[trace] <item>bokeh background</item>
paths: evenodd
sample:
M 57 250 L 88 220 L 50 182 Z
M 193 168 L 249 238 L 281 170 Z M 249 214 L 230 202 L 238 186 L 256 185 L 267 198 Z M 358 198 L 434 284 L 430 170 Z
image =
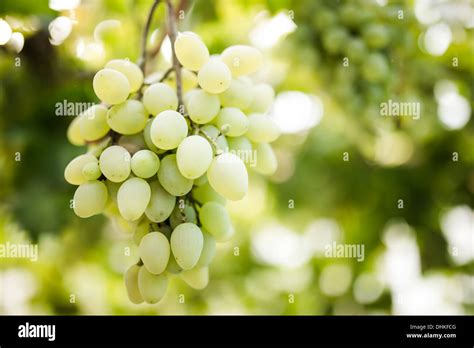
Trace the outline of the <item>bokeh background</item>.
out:
M 54 112 L 57 102 L 96 102 L 92 87 L 92 75 L 111 58 L 138 59 L 139 41 L 151 0 L 2 0 L 0 4 L 0 215 L 0 243 L 37 243 L 39 260 L 0 258 L 0 314 L 282 314 L 286 315 L 391 314 L 474 314 L 474 122 L 473 118 L 474 28 L 474 6 L 471 0 L 355 1 L 305 0 L 177 0 L 176 5 L 184 10 L 178 29 L 196 31 L 214 54 L 233 44 L 253 44 L 264 52 L 266 64 L 253 78 L 271 83 L 278 92 L 272 114 L 284 134 L 275 144 L 280 167 L 270 179 L 252 175 L 249 195 L 241 202 L 228 203 L 237 233 L 233 240 L 220 246 L 211 267 L 210 284 L 204 291 L 193 290 L 178 278 L 174 279 L 164 300 L 158 305 L 133 305 L 127 299 L 122 281 L 123 270 L 138 259 L 131 235 L 101 216 L 83 220 L 76 217 L 69 205 L 75 188 L 65 182 L 62 171 L 71 158 L 87 150 L 67 143 L 66 130 L 73 117 L 57 117 Z M 406 115 L 398 117 L 381 116 L 380 103 L 390 100 L 420 103 L 420 119 Z M 324 250 L 334 243 L 364 245 L 364 260 L 328 257 Z M 169 66 L 170 46 L 166 38 L 160 51 L 148 60 L 149 73 L 165 70 Z M 149 48 L 156 47 L 163 34 L 164 5 L 160 5 L 152 25 Z

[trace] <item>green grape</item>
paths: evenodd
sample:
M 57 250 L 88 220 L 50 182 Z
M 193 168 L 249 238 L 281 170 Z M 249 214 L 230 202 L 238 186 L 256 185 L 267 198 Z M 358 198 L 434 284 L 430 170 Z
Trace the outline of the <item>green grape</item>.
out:
M 235 45 L 227 48 L 222 52 L 221 57 L 222 61 L 228 66 L 231 71 L 233 77 L 238 77 L 238 76 L 251 74 L 258 70 L 262 64 L 263 60 L 263 56 L 259 50 L 253 47 L 244 45 Z
M 186 204 L 185 206 L 184 204 L 183 212 L 181 212 L 181 210 L 178 205 L 175 207 L 170 217 L 170 224 L 171 228 L 175 228 L 180 224 L 185 223 L 183 222 L 197 223 L 197 219 L 196 212 L 193 207 L 188 204 Z M 183 214 L 184 216 L 184 222 L 183 219 Z
M 214 190 L 225 198 L 233 201 L 242 199 L 248 191 L 248 174 L 244 164 L 240 158 L 233 154 L 229 153 L 223 153 L 223 154 L 216 156 L 213 160 L 207 172 L 209 182 Z
M 348 40 L 348 34 L 346 30 L 342 27 L 334 27 L 328 29 L 324 31 L 322 38 L 323 45 L 326 50 L 331 54 L 341 53 L 347 44 Z
M 186 69 L 182 69 L 181 71 L 182 83 L 183 91 L 186 92 L 198 86 L 197 75 L 191 71 Z M 174 76 L 173 74 L 173 78 L 171 81 L 173 84 L 174 89 L 176 89 L 176 85 Z
M 107 189 L 104 183 L 99 181 L 88 181 L 82 184 L 76 189 L 73 200 L 74 204 L 74 211 L 77 216 L 84 218 L 90 217 L 101 213 L 104 211 L 107 201 L 108 194 Z
M 199 227 L 192 223 L 184 223 L 177 226 L 173 231 L 171 237 L 171 249 L 177 263 L 184 270 L 192 269 L 197 263 L 201 254 L 203 246 L 203 235 Z
M 274 100 L 275 94 L 274 90 L 271 86 L 267 84 L 262 83 L 256 85 L 252 87 L 251 93 L 252 97 L 252 100 L 247 110 L 250 112 L 264 113 L 268 111 Z
M 90 162 L 85 165 L 84 166 L 82 170 L 82 174 L 86 180 L 94 180 L 98 179 L 101 175 L 100 169 L 97 161 L 95 162 Z
M 238 137 L 231 137 L 227 139 L 230 151 L 234 151 L 237 154 L 250 154 L 253 148 L 251 143 L 245 136 L 242 136 Z
M 139 90 L 143 83 L 144 78 L 142 70 L 134 63 L 126 59 L 115 59 L 108 62 L 105 66 L 105 68 L 112 69 L 120 72 L 125 75 L 130 85 L 130 91 L 131 93 L 135 92 Z
M 354 28 L 361 24 L 364 19 L 364 15 L 361 13 L 361 9 L 357 7 L 357 5 L 349 3 L 344 5 L 340 8 L 340 15 L 342 23 L 350 27 Z
M 176 261 L 174 255 L 171 253 L 170 259 L 168 263 L 166 271 L 169 273 L 174 274 L 178 274 L 182 272 L 183 271 Z
M 124 275 L 124 281 L 128 297 L 131 302 L 135 304 L 139 304 L 144 301 L 140 293 L 138 282 L 138 275 L 141 267 L 135 264 L 129 267 L 126 271 Z
M 134 243 L 138 246 L 140 245 L 141 240 L 150 230 L 150 224 L 151 222 L 147 219 L 142 219 L 137 225 L 133 233 L 133 237 L 132 238 Z
M 118 207 L 114 201 L 109 200 L 108 203 L 107 203 L 103 213 L 108 217 L 112 218 L 120 215 L 119 212 Z M 109 192 L 109 196 L 110 198 L 110 194 Z M 107 188 L 107 185 L 106 186 Z
M 175 154 L 171 154 L 163 158 L 161 162 L 160 168 L 158 172 L 158 179 L 161 185 L 166 191 L 175 196 L 182 196 L 188 193 L 192 188 L 193 184 L 193 180 L 188 179 L 183 176 L 179 171 L 177 163 Z
M 166 269 L 170 255 L 170 245 L 168 240 L 166 236 L 159 232 L 150 232 L 144 236 L 141 240 L 139 247 L 139 255 L 147 271 L 153 274 L 158 274 L 162 273 Z
M 138 151 L 144 148 L 145 146 L 144 137 L 143 139 L 142 133 L 136 133 L 138 134 L 128 135 L 121 135 L 117 142 L 117 145 L 124 147 L 129 153 L 133 154 Z
M 193 90 L 189 95 L 186 104 L 186 106 L 190 119 L 199 124 L 204 124 L 209 122 L 213 120 L 219 111 L 220 107 L 219 97 L 215 95 L 210 94 L 203 90 Z
M 180 172 L 185 178 L 192 179 L 196 179 L 204 174 L 210 166 L 213 156 L 212 148 L 208 141 L 202 137 L 197 135 L 194 135 L 187 137 L 179 144 L 176 155 L 177 164 Z
M 222 205 L 225 205 L 226 201 L 226 199 L 220 195 L 212 188 L 208 182 L 198 187 L 194 187 L 192 191 L 193 197 L 195 200 L 202 204 L 203 204 L 210 201 L 216 202 Z
M 235 107 L 243 110 L 248 108 L 252 100 L 252 90 L 247 81 L 246 81 L 241 78 L 232 79 L 232 80 L 228 89 L 219 95 L 220 103 L 225 107 Z
M 136 222 L 133 222 L 125 220 L 124 218 L 119 215 L 120 216 L 115 216 L 112 218 L 120 230 L 127 233 L 131 233 L 135 230 L 136 226 Z
M 258 173 L 265 175 L 272 175 L 276 171 L 277 167 L 277 160 L 272 148 L 269 144 L 265 143 L 255 144 L 256 156 L 256 166 L 252 168 Z
M 88 144 L 88 153 L 91 154 L 96 157 L 99 157 L 103 150 L 108 147 L 111 141 L 111 140 L 110 136 L 106 136 L 92 143 Z
M 159 226 L 159 231 L 165 235 L 170 241 L 172 232 L 173 229 L 168 225 L 164 224 L 164 225 Z
M 151 192 L 149 184 L 143 179 L 135 177 L 126 180 L 120 187 L 117 196 L 117 202 L 120 213 L 123 218 L 129 221 L 133 221 L 138 219 L 142 216 L 146 209 L 150 200 Z
M 218 241 L 227 241 L 232 235 L 233 231 L 230 219 L 226 209 L 221 205 L 215 202 L 206 202 L 202 207 L 200 211 L 199 216 L 202 226 Z
M 167 150 L 162 150 L 157 148 L 155 144 L 153 144 L 151 137 L 151 128 L 153 120 L 154 119 L 149 119 L 143 132 L 143 135 L 144 141 L 149 150 L 150 150 L 158 154 L 164 153 Z
M 88 180 L 83 174 L 83 167 L 89 163 L 97 163 L 98 161 L 96 157 L 90 154 L 84 154 L 79 156 L 78 156 L 71 160 L 67 166 L 66 166 L 64 174 L 65 180 L 69 183 L 73 185 L 80 185 Z
M 242 76 L 236 79 L 240 81 L 243 83 L 248 87 L 246 88 L 252 88 L 254 84 L 253 83 L 252 79 L 250 77 L 246 76 Z
M 200 70 L 203 66 L 209 59 L 209 52 L 206 46 L 199 36 L 192 32 L 182 32 L 184 33 L 179 33 L 174 44 L 174 48 L 176 56 L 183 67 L 192 71 L 196 71 Z
M 227 150 L 229 146 L 228 147 L 227 139 L 224 135 L 220 135 L 216 140 L 216 143 L 218 147 L 218 149 L 222 149 L 220 150 L 225 151 Z
M 208 61 L 199 71 L 198 76 L 198 82 L 200 87 L 207 92 L 212 94 L 216 94 L 224 92 L 229 86 L 232 78 L 230 69 L 225 64 L 217 58 L 213 58 Z
M 96 42 L 101 42 L 107 44 L 114 42 L 118 36 L 118 32 L 120 32 L 122 23 L 119 20 L 111 19 L 109 20 L 104 20 L 100 22 L 95 26 L 94 31 L 94 38 Z
M 69 125 L 67 131 L 67 138 L 70 143 L 76 146 L 80 146 L 85 145 L 85 140 L 82 135 L 81 131 L 81 127 L 82 117 L 80 114 L 79 116 L 75 117 L 71 123 Z
M 112 202 L 117 203 L 117 194 L 121 184 L 119 183 L 113 182 L 109 180 L 106 180 L 104 181 L 107 188 L 109 197 L 112 201 Z M 117 206 L 117 210 L 118 212 L 118 208 Z
M 211 125 L 205 125 L 200 128 L 200 133 L 206 133 L 208 137 L 209 137 L 214 140 L 220 150 L 225 151 L 228 147 L 228 145 L 226 139 L 224 135 L 220 135 L 220 132 L 215 126 Z M 212 148 L 213 154 L 215 154 L 215 150 L 213 146 Z
M 131 157 L 128 151 L 124 148 L 120 146 L 115 145 L 107 148 L 103 151 L 99 159 L 100 169 L 104 176 L 111 181 L 116 182 L 122 182 L 130 175 L 131 169 L 130 165 Z
M 363 31 L 363 37 L 368 46 L 372 48 L 382 48 L 386 46 L 389 42 L 390 37 L 387 29 L 384 25 L 380 24 L 374 24 L 372 23 L 365 27 Z
M 386 58 L 382 54 L 376 53 L 371 53 L 368 57 L 362 66 L 362 74 L 364 78 L 371 82 L 377 82 L 382 81 L 388 76 L 389 72 L 389 65 Z
M 198 262 L 196 266 L 196 268 L 200 268 L 208 266 L 212 261 L 216 253 L 216 241 L 214 237 L 209 233 L 202 229 L 203 237 L 203 248 Z
M 176 110 L 178 107 L 178 98 L 175 91 L 171 87 L 164 83 L 154 83 L 148 87 L 145 91 L 143 95 L 143 102 L 145 107 L 149 114 L 151 114 L 155 116 L 162 112 L 166 110 Z
M 138 274 L 138 287 L 141 295 L 144 301 L 150 304 L 154 304 L 157 303 L 165 296 L 168 285 L 168 278 L 165 273 L 157 275 L 155 275 L 147 271 L 146 267 L 140 267 Z
M 150 134 L 153 143 L 160 149 L 169 150 L 176 148 L 183 139 L 187 136 L 188 130 L 188 126 L 185 119 L 180 113 L 170 110 L 162 112 L 155 117 L 151 126 Z
M 207 179 L 207 175 L 205 172 L 203 175 L 198 178 L 194 180 L 194 185 L 197 186 L 201 186 L 207 183 L 208 182 Z
M 202 290 L 208 285 L 209 281 L 209 276 L 208 267 L 204 267 L 202 268 L 197 268 L 189 270 L 184 271 L 180 273 L 180 277 L 192 288 L 198 290 Z
M 107 104 L 113 105 L 122 103 L 126 100 L 131 90 L 129 81 L 126 76 L 122 73 L 112 69 L 102 69 L 97 72 L 94 77 L 93 82 L 93 88 L 95 93 L 101 101 Z
M 156 174 L 160 166 L 160 162 L 158 156 L 153 152 L 149 150 L 140 150 L 133 155 L 131 159 L 131 169 L 136 176 L 143 178 L 149 178 Z
M 266 115 L 258 114 L 252 114 L 248 116 L 249 122 L 249 127 L 247 132 L 245 135 L 250 141 L 257 143 L 269 143 L 275 141 L 279 137 L 280 133 L 278 127 L 271 117 Z
M 187 92 L 183 95 L 183 100 L 186 107 L 187 110 L 188 108 L 189 99 L 196 93 L 200 91 L 202 91 L 203 90 L 199 88 L 195 88 Z M 189 109 L 188 112 L 189 114 Z
M 346 53 L 345 53 L 349 58 L 355 62 L 362 62 L 365 58 L 367 55 L 367 49 L 365 45 L 364 41 L 358 38 L 355 38 L 351 39 L 346 47 Z
M 158 181 L 154 181 L 150 184 L 151 190 L 151 196 L 150 201 L 147 208 L 145 212 L 146 216 L 153 222 L 162 222 L 166 220 L 171 214 L 174 208 L 176 202 L 176 198 L 163 189 Z
M 325 8 L 322 8 L 317 11 L 316 12 L 312 18 L 313 18 L 313 25 L 316 29 L 321 30 L 328 28 L 332 26 L 337 23 L 337 17 L 335 13 L 329 9 Z
M 94 141 L 103 137 L 109 132 L 110 128 L 107 122 L 107 108 L 102 105 L 94 105 L 81 114 L 82 120 L 80 123 L 80 131 L 83 138 L 87 141 Z
M 226 136 L 233 137 L 241 136 L 247 132 L 249 125 L 249 121 L 247 117 L 240 109 L 233 107 L 226 107 L 221 109 L 217 116 L 215 121 L 218 127 L 218 128 L 222 130 L 224 126 L 228 125 L 228 131 L 224 133 Z
M 119 133 L 127 135 L 138 133 L 144 129 L 148 119 L 148 115 L 142 103 L 136 100 L 128 100 L 120 104 L 114 106 L 107 112 L 107 121 L 110 128 Z
M 196 74 L 189 70 L 185 69 L 181 69 L 182 88 L 184 93 L 185 93 L 197 87 L 198 85 L 197 78 Z M 166 84 L 172 88 L 174 90 L 176 90 L 176 81 L 174 74 L 172 76 L 165 80 Z

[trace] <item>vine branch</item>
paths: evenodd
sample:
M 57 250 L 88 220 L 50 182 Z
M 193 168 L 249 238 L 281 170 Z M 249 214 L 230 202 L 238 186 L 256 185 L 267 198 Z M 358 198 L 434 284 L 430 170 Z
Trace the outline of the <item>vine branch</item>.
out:
M 160 51 L 163 42 L 167 34 L 166 23 L 164 23 L 161 27 L 159 31 L 161 34 L 155 46 L 147 54 L 150 59 L 154 58 Z M 175 15 L 177 15 L 182 11 L 183 11 L 187 8 L 188 4 L 188 0 L 181 0 L 175 12 Z
M 175 53 L 174 43 L 176 40 L 177 33 L 176 16 L 171 0 L 167 0 L 168 15 L 167 17 L 168 33 L 171 43 L 172 55 L 173 69 L 175 73 L 176 79 L 176 85 L 178 100 L 178 111 L 181 111 L 184 106 L 183 100 L 182 89 L 181 66 L 179 62 Z M 180 112 L 183 114 L 185 112 Z
M 160 1 L 161 0 L 154 0 L 149 12 L 141 40 L 141 53 L 139 61 L 139 66 L 140 68 L 143 72 L 145 74 L 146 63 L 147 53 L 147 41 L 148 35 L 153 17 L 153 15 Z

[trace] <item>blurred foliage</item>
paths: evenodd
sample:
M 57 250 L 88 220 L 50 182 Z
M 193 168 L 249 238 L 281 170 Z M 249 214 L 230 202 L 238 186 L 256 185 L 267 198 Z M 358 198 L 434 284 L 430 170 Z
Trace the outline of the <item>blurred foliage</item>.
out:
M 463 263 L 455 262 L 441 222 L 443 214 L 454 206 L 470 206 L 470 234 L 472 243 L 472 214 L 474 186 L 474 120 L 459 129 L 448 130 L 439 120 L 434 89 L 439 81 L 450 80 L 473 109 L 474 31 L 455 17 L 437 19 L 448 23 L 455 39 L 444 54 L 433 57 L 420 44 L 429 24 L 421 24 L 414 12 L 417 1 L 390 1 L 383 7 L 372 1 L 286 0 L 202 0 L 190 1 L 179 29 L 199 32 L 213 54 L 230 45 L 252 43 L 252 31 L 262 21 L 282 13 L 293 19 L 298 28 L 263 51 L 269 62 L 255 79 L 271 80 L 278 91 L 297 90 L 319 96 L 324 106 L 324 118 L 315 128 L 283 136 L 276 144 L 280 167 L 269 183 L 253 175 L 249 197 L 238 203 L 229 204 L 238 232 L 234 240 L 221 246 L 211 268 L 211 280 L 207 290 L 194 291 L 175 278 L 165 298 L 158 306 L 136 306 L 128 303 L 122 283 L 122 271 L 138 257 L 129 235 L 102 217 L 79 220 L 69 208 L 74 189 L 63 180 L 63 170 L 70 159 L 86 150 L 69 145 L 65 132 L 72 118 L 54 116 L 57 102 L 96 102 L 91 83 L 94 71 L 110 58 L 138 58 L 140 35 L 151 0 L 85 1 L 75 10 L 53 11 L 47 1 L 1 0 L 0 18 L 16 21 L 25 38 L 24 48 L 18 55 L 0 46 L 0 243 L 38 243 L 39 261 L 0 258 L 0 313 L 119 314 L 201 314 L 214 313 L 297 314 L 404 313 L 406 307 L 397 305 L 399 295 L 390 280 L 384 283 L 377 297 L 364 303 L 355 295 L 360 274 L 384 274 L 383 259 L 392 250 L 385 239 L 390 226 L 408 226 L 419 250 L 420 273 L 416 281 L 427 284 L 418 300 L 423 300 L 426 292 L 440 293 L 453 284 L 461 294 L 444 307 L 434 300 L 413 309 L 422 313 L 473 313 L 473 258 Z M 315 252 L 301 262 L 291 263 L 319 240 L 324 241 L 329 229 L 337 242 L 365 245 L 365 263 L 350 259 L 331 259 Z M 389 99 L 421 103 L 421 119 L 407 117 L 380 117 L 380 103 Z M 69 16 L 74 22 L 71 34 L 60 46 L 50 44 L 48 26 L 57 16 Z M 349 285 L 339 294 L 328 292 L 333 274 L 336 288 L 345 282 L 330 265 L 342 265 L 350 270 Z M 108 19 L 118 19 L 121 25 L 96 42 L 93 34 L 97 24 Z M 157 42 L 165 12 L 161 5 L 152 25 L 150 48 Z M 150 72 L 167 68 L 165 56 L 160 54 L 148 64 Z M 416 264 L 400 264 L 402 278 L 415 272 Z M 268 241 L 267 252 L 281 253 L 272 258 L 258 256 Z M 270 229 L 270 240 L 259 240 L 263 229 Z M 460 66 L 453 66 L 452 57 L 458 58 Z M 384 139 L 392 139 L 387 151 Z M 380 55 L 374 60 L 368 60 L 370 54 Z M 349 66 L 343 66 L 344 58 L 349 58 Z M 403 9 L 404 20 L 396 18 Z M 455 151 L 460 160 L 453 161 Z

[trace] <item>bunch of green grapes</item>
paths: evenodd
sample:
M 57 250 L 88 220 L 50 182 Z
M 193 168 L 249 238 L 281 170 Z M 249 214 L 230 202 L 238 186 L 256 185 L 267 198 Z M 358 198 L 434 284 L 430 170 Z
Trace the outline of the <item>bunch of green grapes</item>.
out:
M 128 268 L 124 276 L 129 299 L 134 303 L 157 303 L 164 297 L 170 275 L 178 275 L 193 288 L 202 289 L 209 283 L 208 267 L 216 252 L 216 242 L 228 241 L 235 233 L 225 206 L 227 200 L 241 200 L 248 190 L 248 168 L 251 161 L 257 174 L 270 175 L 276 170 L 277 162 L 270 143 L 277 139 L 279 131 L 273 120 L 266 114 L 274 99 L 274 90 L 268 84 L 254 84 L 248 76 L 257 70 L 262 63 L 262 55 L 256 48 L 242 45 L 231 46 L 218 55 L 210 56 L 208 49 L 199 36 L 191 32 L 179 33 L 173 45 L 182 81 L 175 70 L 173 79 L 162 77 L 162 82 L 146 83 L 141 68 L 127 60 L 111 60 L 93 78 L 93 89 L 102 103 L 92 107 L 75 118 L 68 130 L 68 139 L 75 145 L 88 145 L 88 152 L 73 159 L 65 168 L 65 178 L 70 184 L 78 185 L 73 201 L 74 213 L 83 218 L 103 213 L 124 229 L 133 232 L 133 240 L 138 246 L 140 261 Z M 185 92 L 181 106 L 181 89 Z
M 413 33 L 407 29 L 415 20 L 411 9 L 402 3 L 393 5 L 381 6 L 374 1 L 322 1 L 295 1 L 295 20 L 301 26 L 296 35 L 305 47 L 310 43 L 319 55 L 320 63 L 325 69 L 319 72 L 328 83 L 332 95 L 341 101 L 345 108 L 360 111 L 365 109 L 367 105 L 377 106 L 380 101 L 403 92 L 401 86 L 406 83 L 405 79 L 411 79 L 402 62 L 410 62 L 410 56 L 416 49 L 416 40 Z

